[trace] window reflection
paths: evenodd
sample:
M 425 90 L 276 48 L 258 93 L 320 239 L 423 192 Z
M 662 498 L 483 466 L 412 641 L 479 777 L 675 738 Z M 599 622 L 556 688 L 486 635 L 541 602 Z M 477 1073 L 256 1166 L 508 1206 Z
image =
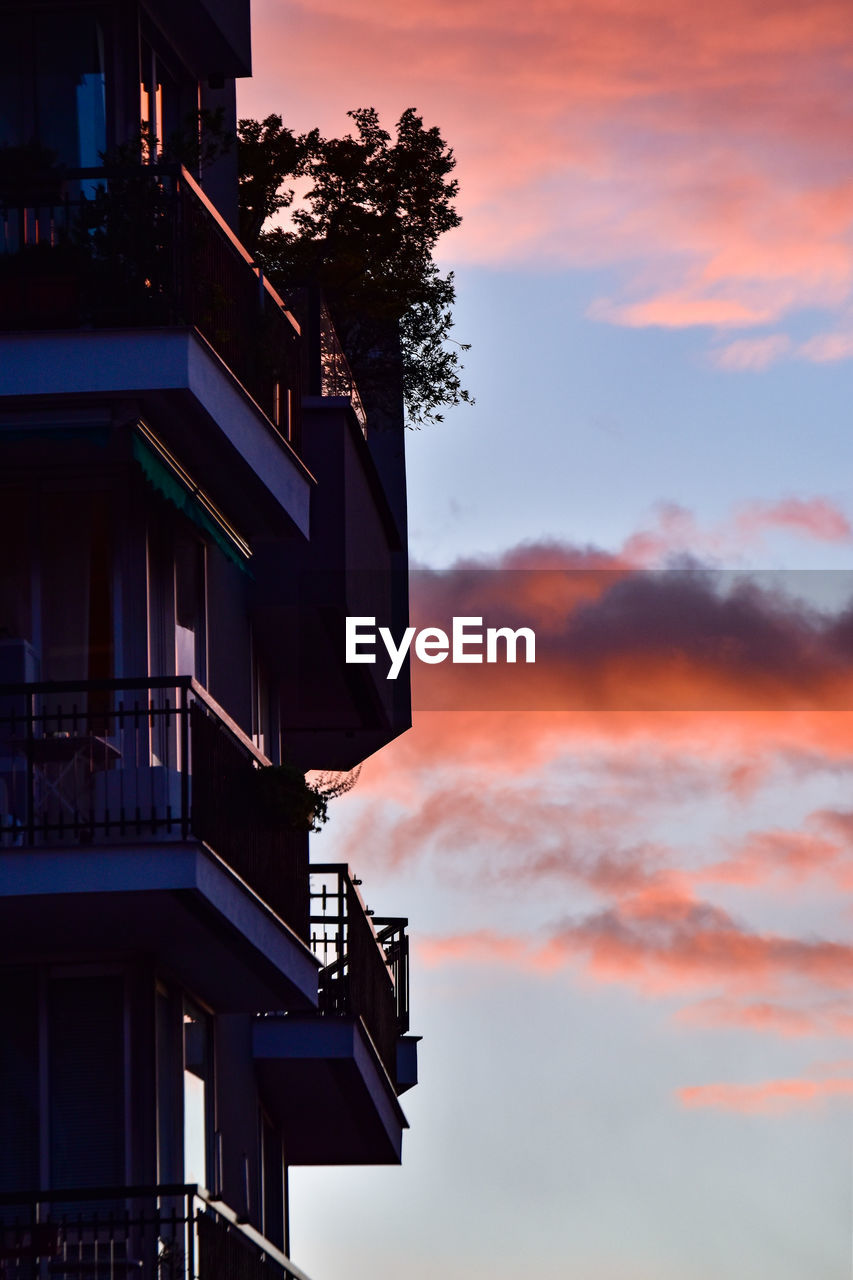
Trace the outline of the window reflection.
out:
M 183 1018 L 184 1037 L 184 1181 L 188 1184 L 208 1185 L 211 1090 L 211 1063 L 209 1018 L 191 1002 L 185 1002 Z
M 13 13 L 4 17 L 4 34 L 0 46 L 0 148 L 37 148 L 47 159 L 71 167 L 97 167 L 106 148 L 106 121 L 103 29 L 93 12 L 40 10 L 36 13 Z

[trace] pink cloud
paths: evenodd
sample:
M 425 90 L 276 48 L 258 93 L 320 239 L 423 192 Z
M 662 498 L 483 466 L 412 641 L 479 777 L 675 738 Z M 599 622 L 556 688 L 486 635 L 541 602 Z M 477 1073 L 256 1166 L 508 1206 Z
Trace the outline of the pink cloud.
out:
M 792 885 L 800 884 L 820 873 L 838 873 L 841 850 L 837 843 L 807 830 L 788 831 L 777 830 L 753 833 L 731 857 L 703 869 L 697 876 L 703 881 L 748 886 L 764 885 L 775 880 L 783 880 Z M 848 864 L 844 869 L 845 882 L 850 880 L 853 866 Z
M 794 1078 L 771 1080 L 755 1084 L 732 1084 L 722 1083 L 685 1087 L 678 1090 L 677 1095 L 682 1105 L 688 1108 L 712 1108 L 751 1114 L 777 1113 L 798 1107 L 814 1105 L 838 1097 L 853 1096 L 853 1079 L 829 1079 L 820 1081 Z
M 710 357 L 713 363 L 719 368 L 732 371 L 746 371 L 755 372 L 762 371 L 775 363 L 789 351 L 792 345 L 791 341 L 785 334 L 775 334 L 753 339 L 740 339 L 712 351 Z
M 682 292 L 672 292 L 634 303 L 613 304 L 608 300 L 601 300 L 590 306 L 590 317 L 634 328 L 655 327 L 675 329 L 697 326 L 712 326 L 718 328 L 741 328 L 764 324 L 775 318 L 775 307 L 752 307 L 735 297 L 730 298 L 693 296 Z
M 786 529 L 826 542 L 846 542 L 853 538 L 853 526 L 837 505 L 826 499 L 818 498 L 808 500 L 789 498 L 774 503 L 754 502 L 741 509 L 736 516 L 735 529 L 746 541 L 763 530 L 774 528 Z
M 452 259 L 622 265 L 621 291 L 611 304 L 611 318 L 630 324 L 744 326 L 772 321 L 801 306 L 837 308 L 849 298 L 853 273 L 853 186 L 847 178 L 852 109 L 846 87 L 853 37 L 846 0 L 781 0 L 769 10 L 763 0 L 723 0 L 713 9 L 671 0 L 580 0 L 568 8 L 558 0 L 544 0 L 535 8 L 476 0 L 423 0 L 404 6 L 355 0 L 302 4 L 257 0 L 254 13 L 256 81 L 243 88 L 241 108 L 245 115 L 281 111 L 300 129 L 319 123 L 328 133 L 344 128 L 346 109 L 373 102 L 390 122 L 413 103 L 442 128 L 458 153 L 465 223 L 446 248 Z
M 853 333 L 840 331 L 817 335 L 799 346 L 797 354 L 803 358 L 815 363 L 830 363 L 853 358 Z
M 789 1037 L 800 1037 L 816 1035 L 827 1030 L 824 1020 L 812 1009 L 790 1007 L 768 1001 L 739 1001 L 724 997 L 710 997 L 696 1003 L 687 1005 L 676 1013 L 676 1022 L 711 1027 L 736 1028 Z M 850 1028 L 849 1014 L 845 1030 Z M 831 1030 L 838 1030 L 833 1024 Z
M 504 963 L 551 973 L 563 969 L 596 982 L 628 986 L 647 996 L 687 994 L 715 988 L 730 999 L 745 1000 L 754 1023 L 762 1006 L 772 1009 L 779 1004 L 774 994 L 781 990 L 795 991 L 818 1003 L 830 994 L 846 993 L 853 978 L 853 948 L 844 943 L 749 930 L 712 903 L 695 898 L 676 878 L 623 894 L 615 905 L 568 922 L 533 939 L 518 935 L 473 931 L 422 940 L 426 958 L 432 963 Z M 741 1026 L 750 1021 L 750 1014 L 743 1014 Z
M 568 925 L 556 934 L 553 943 L 592 977 L 602 981 L 626 983 L 648 993 L 684 991 L 721 983 L 733 994 L 747 989 L 754 998 L 761 991 L 773 992 L 781 981 L 820 991 L 847 989 L 853 976 L 853 947 L 825 940 L 807 940 L 770 933 L 753 932 L 739 925 L 727 912 L 690 894 L 665 891 L 660 894 L 648 893 L 622 899 L 617 905 Z

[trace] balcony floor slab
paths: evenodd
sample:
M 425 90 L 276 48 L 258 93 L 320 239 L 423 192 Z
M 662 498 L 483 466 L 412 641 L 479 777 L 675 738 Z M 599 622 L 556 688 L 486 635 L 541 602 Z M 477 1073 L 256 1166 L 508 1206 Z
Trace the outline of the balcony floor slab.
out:
M 403 1133 L 408 1124 L 389 1080 L 360 1020 L 337 1016 L 295 1015 L 282 1018 L 270 1017 L 258 1019 L 253 1026 L 253 1050 L 263 1097 L 272 1114 L 282 1125 L 289 1164 L 299 1165 L 400 1164 Z
M 0 851 L 0 933 L 4 958 L 18 960 L 120 957 L 147 957 L 221 1012 L 254 1012 L 265 1009 L 309 1009 L 316 1006 L 318 962 L 304 942 L 265 905 L 219 858 L 200 842 L 180 841 Z
M 174 400 L 175 448 L 185 462 L 214 493 L 226 479 L 226 497 L 239 489 L 233 482 L 235 466 L 259 499 L 246 510 L 244 523 L 263 514 L 267 525 L 272 507 L 286 523 L 307 538 L 312 477 L 212 349 L 196 331 L 182 328 L 1 333 L 0 338 L 0 398 L 16 403 L 34 398 L 138 398 L 151 404 L 158 416 L 168 416 L 168 399 Z M 217 453 L 222 453 L 221 466 L 216 467 Z M 200 421 L 187 425 L 194 416 Z

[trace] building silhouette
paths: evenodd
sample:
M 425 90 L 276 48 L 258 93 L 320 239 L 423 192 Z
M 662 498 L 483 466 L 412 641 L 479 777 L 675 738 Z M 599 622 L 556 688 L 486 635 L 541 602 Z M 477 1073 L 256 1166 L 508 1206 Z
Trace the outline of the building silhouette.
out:
M 403 413 L 390 388 L 381 430 L 372 434 L 322 296 L 308 290 L 279 298 L 236 237 L 237 158 L 209 144 L 236 127 L 235 80 L 250 73 L 249 0 L 0 1 L 0 817 L 0 1278 L 151 1276 L 152 1280 L 249 1280 L 301 1276 L 289 1259 L 287 1171 L 297 1165 L 398 1163 L 405 1120 L 397 1096 L 416 1081 L 415 1037 L 409 1036 L 406 920 L 372 915 L 347 865 L 309 863 L 308 831 L 316 798 L 302 781 L 305 770 L 347 771 L 409 726 L 409 678 L 387 682 L 374 666 L 344 664 L 344 617 L 361 614 L 396 627 L 407 619 Z

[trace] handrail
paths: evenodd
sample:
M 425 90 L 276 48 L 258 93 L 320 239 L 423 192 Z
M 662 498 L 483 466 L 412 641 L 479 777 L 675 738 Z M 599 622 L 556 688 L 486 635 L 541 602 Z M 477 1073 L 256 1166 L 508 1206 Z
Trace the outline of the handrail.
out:
M 181 165 L 113 165 L 0 176 L 0 262 L 6 307 L 2 327 L 26 328 L 35 325 L 63 329 L 185 324 L 199 333 L 286 442 L 298 453 L 301 436 L 302 335 L 300 325 L 262 270 L 191 174 Z M 62 287 L 49 295 L 34 286 L 45 271 L 44 249 L 57 253 Z
M 397 1039 L 408 1031 L 408 939 L 405 931 L 408 920 L 401 917 L 375 919 L 366 906 L 358 888 L 359 882 L 352 876 L 347 863 L 311 863 L 309 867 L 309 943 L 323 966 L 319 973 L 320 1009 L 324 1014 L 360 1017 L 390 1078 L 396 1080 Z M 314 878 L 332 878 L 331 888 L 325 882 L 318 888 L 314 887 Z M 321 911 L 313 909 L 318 900 L 321 904 Z
M 252 256 L 196 180 L 184 165 L 159 163 L 139 165 L 106 165 L 98 167 L 63 168 L 30 174 L 11 180 L 19 186 L 45 184 L 52 182 L 117 180 L 150 175 L 178 178 L 184 182 L 234 248 L 255 273 L 265 291 L 289 320 L 297 336 L 301 335 L 301 326 L 278 293 L 266 278 L 261 268 L 257 266 Z M 0 205 L 15 207 L 14 203 L 0 195 Z
M 272 763 L 229 714 L 195 678 L 190 676 L 148 676 L 140 678 L 125 677 L 70 681 L 45 681 L 8 683 L 0 684 L 0 696 L 22 696 L 79 693 L 136 691 L 146 689 L 154 690 L 163 689 L 190 691 L 218 718 L 263 767 Z
M 196 839 L 206 844 L 304 941 L 309 936 L 309 885 L 307 840 L 256 803 L 258 771 L 270 766 L 270 760 L 199 681 L 187 675 L 9 683 L 0 684 L 0 735 L 5 745 L 3 807 L 0 811 L 0 850 L 135 840 Z
M 188 1203 L 196 1199 L 224 1219 L 256 1248 L 284 1270 L 288 1280 L 310 1280 L 307 1276 L 285 1253 L 269 1240 L 256 1228 L 242 1220 L 228 1204 L 197 1184 L 150 1184 L 123 1186 L 103 1186 L 92 1188 L 71 1188 L 14 1192 L 0 1192 L 0 1207 L 23 1205 L 37 1207 L 41 1205 L 96 1202 L 111 1200 L 131 1201 L 162 1200 L 184 1198 Z M 85 1219 L 76 1214 L 70 1225 L 81 1228 L 87 1225 Z M 4 1222 L 1 1229 L 9 1230 L 17 1224 Z
M 185 167 L 180 165 L 180 175 L 223 232 L 252 268 L 259 279 L 261 285 L 274 302 L 285 314 L 293 326 L 297 335 L 301 335 L 301 326 L 278 293 L 265 276 L 262 269 L 255 264 L 254 260 L 237 235 L 212 203 L 202 188 Z

